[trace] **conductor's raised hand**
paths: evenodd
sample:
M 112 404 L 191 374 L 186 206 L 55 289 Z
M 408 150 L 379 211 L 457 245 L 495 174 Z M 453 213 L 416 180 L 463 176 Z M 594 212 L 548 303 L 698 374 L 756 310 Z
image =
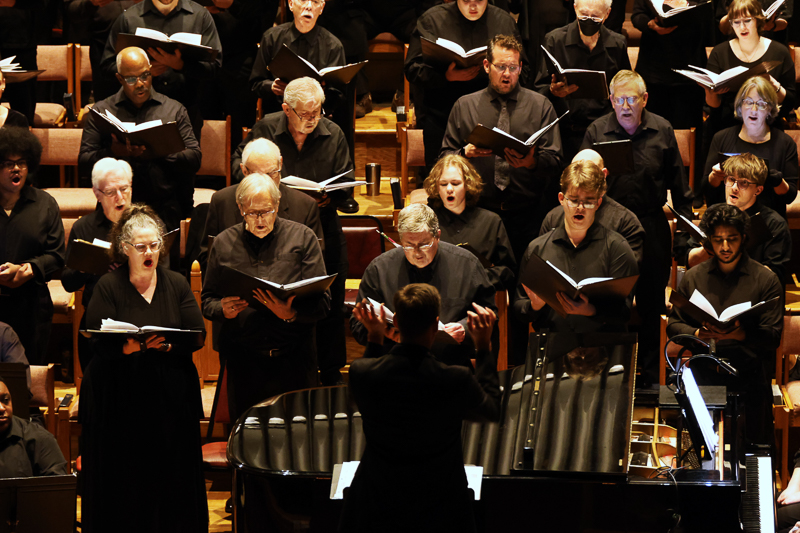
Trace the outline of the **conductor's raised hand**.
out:
M 237 317 L 242 310 L 249 306 L 248 302 L 237 296 L 232 296 L 228 297 L 221 298 L 221 303 L 224 317 L 227 319 L 232 319 Z
M 492 309 L 482 307 L 473 302 L 473 307 L 475 311 L 467 311 L 468 319 L 468 329 L 478 350 L 486 350 L 490 349 L 491 336 L 496 319 L 496 315 Z
M 382 345 L 384 336 L 390 336 L 387 332 L 387 323 L 384 306 L 382 305 L 376 310 L 369 302 L 366 298 L 359 302 L 353 310 L 353 314 L 358 321 L 367 329 L 369 342 Z
M 455 62 L 452 62 L 449 66 L 445 74 L 446 79 L 449 81 L 469 81 L 475 78 L 480 71 L 482 65 L 476 65 L 472 67 L 465 69 L 458 68 Z
M 291 295 L 287 300 L 283 300 L 274 295 L 270 291 L 266 291 L 262 289 L 255 289 L 253 293 L 256 299 L 268 308 L 279 318 L 285 320 L 290 320 L 296 317 L 297 311 L 292 308 L 292 303 L 295 299 L 295 295 Z

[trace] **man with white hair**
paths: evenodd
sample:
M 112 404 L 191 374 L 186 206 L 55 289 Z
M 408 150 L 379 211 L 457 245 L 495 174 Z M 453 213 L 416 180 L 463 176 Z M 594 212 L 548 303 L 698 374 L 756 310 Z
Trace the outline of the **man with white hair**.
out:
M 394 311 L 392 302 L 395 292 L 411 283 L 426 283 L 438 288 L 442 302 L 440 316 L 444 331 L 464 350 L 439 342 L 434 345 L 433 351 L 439 359 L 449 363 L 464 363 L 462 355 L 475 349 L 466 330 L 467 311 L 472 310 L 472 302 L 482 307 L 496 310 L 494 297 L 495 290 L 483 267 L 475 255 L 457 246 L 439 241 L 440 233 L 438 220 L 433 210 L 425 204 L 411 204 L 401 211 L 398 218 L 398 227 L 401 247 L 389 251 L 374 259 L 364 272 L 357 297 L 358 303 L 368 298 L 385 305 L 390 311 Z M 367 344 L 367 329 L 353 316 L 350 323 L 354 337 L 362 345 Z M 385 345 L 387 350 L 399 340 L 399 333 L 395 327 L 387 328 L 385 335 L 390 342 Z
M 323 116 L 324 93 L 319 83 L 311 78 L 299 78 L 285 85 L 282 111 L 267 115 L 255 124 L 245 140 L 239 145 L 232 161 L 232 174 L 239 180 L 243 174 L 241 158 L 244 149 L 251 140 L 263 137 L 275 143 L 279 149 L 283 160 L 280 176 L 295 176 L 313 181 L 320 182 L 343 173 L 345 179 L 352 180 L 354 176 L 353 166 L 344 134 L 338 126 Z M 332 305 L 330 315 L 318 324 L 317 334 L 328 341 L 317 346 L 323 384 L 335 384 L 341 380 L 339 369 L 346 364 L 345 334 L 342 309 L 348 268 L 346 243 L 336 209 L 350 196 L 346 190 L 338 190 L 317 198 L 324 237 L 325 266 L 328 273 L 338 273 L 337 278 L 331 288 Z
M 131 166 L 125 161 L 108 157 L 100 160 L 94 165 L 92 172 L 92 190 L 98 201 L 95 211 L 88 215 L 82 217 L 74 223 L 67 246 L 67 257 L 73 250 L 75 240 L 90 242 L 97 240 L 109 242 L 109 234 L 114 223 L 118 221 L 125 209 L 131 204 L 133 172 Z M 76 292 L 83 287 L 82 305 L 87 309 L 91 299 L 94 287 L 101 276 L 64 267 L 61 277 L 62 284 L 68 292 Z M 88 340 L 79 336 L 79 359 L 82 369 L 85 369 L 92 355 Z M 85 313 L 81 320 L 81 329 L 85 329 Z M 116 264 L 112 264 L 110 269 L 116 268 Z
M 152 88 L 155 65 L 151 65 L 146 53 L 140 48 L 130 47 L 121 51 L 117 57 L 118 72 L 116 76 L 122 87 L 116 94 L 95 104 L 94 109 L 100 113 L 110 112 L 121 121 L 139 124 L 150 121 L 176 122 L 185 146 L 184 150 L 162 158 L 151 158 L 144 147 L 127 144 L 115 136 L 104 132 L 103 119 L 94 112 L 88 114 L 84 123 L 79 158 L 79 166 L 82 174 L 87 175 L 96 163 L 103 158 L 112 157 L 127 161 L 132 168 L 135 178 L 135 191 L 131 201 L 146 203 L 157 213 L 169 230 L 177 229 L 182 219 L 191 216 L 193 207 L 194 178 L 201 164 L 201 152 L 185 107 L 179 102 L 159 93 Z
M 279 148 L 272 142 L 262 137 L 249 142 L 243 152 L 240 167 L 244 176 L 257 173 L 271 177 L 278 187 L 281 195 L 278 211 L 278 217 L 303 224 L 313 230 L 322 245 L 324 240 L 318 205 L 310 196 L 280 183 L 280 173 L 282 166 L 282 160 Z M 242 216 L 236 206 L 236 197 L 239 184 L 235 184 L 214 193 L 211 199 L 198 258 L 203 272 L 205 273 L 209 250 L 207 236 L 214 237 L 229 227 L 242 222 Z
M 592 70 L 605 72 L 608 81 L 620 70 L 631 68 L 625 37 L 607 28 L 603 23 L 611 12 L 612 0 L 574 0 L 576 20 L 567 25 L 552 31 L 545 36 L 544 46 L 563 68 Z M 576 99 L 569 96 L 579 88 L 567 78 L 566 83 L 559 81 L 547 71 L 543 53 L 535 83 L 535 90 L 548 97 L 560 116 L 569 109 L 569 114 L 559 123 L 565 159 L 570 160 L 579 151 L 585 130 L 593 121 L 611 110 L 609 103 L 606 99 Z

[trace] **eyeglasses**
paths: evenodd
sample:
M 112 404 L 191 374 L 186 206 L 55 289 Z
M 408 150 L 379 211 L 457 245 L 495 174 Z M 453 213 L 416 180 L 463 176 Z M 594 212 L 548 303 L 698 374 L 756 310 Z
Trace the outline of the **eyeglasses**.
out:
M 517 74 L 521 69 L 521 65 L 500 65 L 492 63 L 493 66 L 501 73 L 507 70 L 512 75 Z
M 151 77 L 151 71 L 144 71 L 141 75 L 137 76 L 133 76 L 123 77 L 123 79 L 127 85 L 131 85 L 131 86 L 136 84 L 137 80 L 146 83 Z
M 7 170 L 12 170 L 16 167 L 19 167 L 22 171 L 28 167 L 26 159 L 18 159 L 16 160 L 6 160 L 2 162 L 2 166 Z
M 756 185 L 756 183 L 743 179 L 737 179 L 731 176 L 728 176 L 725 181 L 726 186 L 733 187 L 735 183 L 739 189 L 744 190 L 748 189 L 752 185 Z
M 324 4 L 326 2 L 323 0 L 297 0 L 298 5 L 302 6 L 301 7 L 306 5 L 310 3 L 312 5 L 312 9 L 320 6 Z
M 126 186 L 113 189 L 108 189 L 101 191 L 103 195 L 110 198 L 115 197 L 118 195 L 126 196 L 130 190 L 130 186 Z
M 747 18 L 745 19 L 739 19 L 730 21 L 730 22 L 732 26 L 737 28 L 741 26 L 742 25 L 748 25 L 752 22 L 753 18 Z
M 571 208 L 576 208 L 582 205 L 586 209 L 593 209 L 597 207 L 597 199 L 588 199 L 584 200 L 565 198 L 567 205 Z
M 270 216 L 275 214 L 276 210 L 270 210 L 268 211 L 257 211 L 245 212 L 244 215 L 245 216 L 255 220 L 262 218 L 266 219 Z
M 755 101 L 749 98 L 747 98 L 742 101 L 742 107 L 748 108 L 752 108 L 754 107 L 761 111 L 766 110 L 771 105 L 763 100 Z
M 579 15 L 578 18 L 580 20 L 591 20 L 597 23 L 599 23 L 603 21 L 603 17 L 595 17 L 591 16 Z
M 279 168 L 274 170 L 263 172 L 264 175 L 267 175 L 273 177 L 277 175 L 280 175 L 282 169 L 280 166 Z M 243 167 L 247 170 L 248 174 L 258 173 L 259 172 L 255 171 L 249 167 L 245 163 Z
M 623 106 L 624 103 L 627 102 L 629 106 L 633 106 L 635 104 L 640 100 L 641 96 L 630 96 L 626 97 L 613 97 L 611 100 L 619 106 Z
M 432 248 L 436 241 L 435 240 L 431 242 L 426 244 L 412 245 L 414 246 L 403 245 L 402 247 L 404 251 L 409 252 L 413 252 L 418 249 L 421 251 L 426 252 Z
M 319 113 L 315 114 L 311 114 L 305 113 L 302 115 L 298 114 L 296 110 L 292 106 L 292 110 L 299 119 L 305 122 L 314 122 L 319 121 L 324 113 L 324 109 L 321 109 Z
M 150 243 L 146 243 L 134 244 L 128 241 L 124 241 L 133 247 L 139 254 L 143 254 L 150 250 L 153 252 L 158 252 L 162 244 L 162 241 L 154 241 Z

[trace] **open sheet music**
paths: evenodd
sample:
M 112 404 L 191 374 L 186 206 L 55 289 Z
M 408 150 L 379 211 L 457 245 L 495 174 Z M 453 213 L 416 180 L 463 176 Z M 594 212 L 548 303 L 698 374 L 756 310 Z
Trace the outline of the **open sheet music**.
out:
M 283 45 L 269 63 L 268 68 L 275 77 L 288 82 L 303 77 L 310 77 L 320 81 L 324 80 L 338 83 L 342 85 L 349 83 L 352 79 L 367 63 L 366 61 L 340 66 L 334 66 L 318 69 L 309 62 L 292 51 L 287 45 Z
M 317 182 L 310 180 L 294 176 L 288 176 L 281 179 L 281 183 L 290 187 L 307 193 L 326 194 L 335 190 L 350 188 L 364 184 L 364 182 L 354 181 L 339 181 L 342 177 L 352 172 L 352 169 L 321 182 Z
M 183 59 L 211 62 L 215 60 L 219 52 L 211 47 L 202 45 L 202 35 L 188 32 L 180 32 L 168 35 L 156 30 L 142 27 L 137 27 L 134 34 L 120 33 L 115 44 L 115 49 L 117 53 L 130 46 L 138 47 L 146 51 L 150 48 L 160 48 L 167 53 L 174 54 L 176 50 L 180 50 Z
M 458 68 L 465 69 L 470 68 L 477 65 L 481 65 L 486 55 L 487 46 L 483 46 L 467 51 L 455 42 L 442 38 L 438 38 L 435 42 L 421 36 L 421 48 L 423 56 L 428 60 L 437 63 L 448 65 L 455 62 Z
M 560 121 L 569 111 L 568 111 L 553 121 L 531 135 L 527 140 L 523 141 L 495 127 L 489 128 L 481 124 L 477 124 L 467 139 L 467 143 L 470 143 L 480 148 L 490 148 L 495 155 L 499 157 L 505 157 L 505 148 L 509 148 L 514 150 L 524 156 L 535 146 L 536 142 Z
M 159 119 L 138 124 L 121 121 L 108 110 L 104 112 L 98 111 L 96 107 L 92 107 L 91 111 L 104 120 L 97 122 L 98 127 L 103 133 L 116 135 L 120 142 L 129 141 L 131 145 L 146 146 L 144 157 L 151 158 L 160 158 L 185 150 L 185 145 L 176 122 L 164 123 Z
M 544 57 L 549 75 L 555 75 L 558 81 L 564 82 L 568 85 L 577 85 L 579 89 L 565 97 L 568 99 L 588 99 L 605 100 L 609 98 L 608 85 L 605 72 L 581 69 L 568 69 L 563 68 L 551 53 L 543 45 L 541 46 L 545 53 Z
M 673 290 L 670 296 L 670 302 L 699 323 L 706 323 L 723 332 L 732 331 L 735 327 L 735 322 L 754 313 L 760 313 L 772 308 L 780 303 L 780 298 L 776 296 L 769 300 L 756 303 L 748 302 L 743 302 L 729 307 L 718 314 L 706 297 L 697 290 L 688 298 L 676 290 Z
M 259 289 L 270 292 L 277 297 L 285 301 L 291 296 L 302 297 L 322 293 L 328 289 L 335 278 L 336 274 L 321 276 L 284 284 L 277 283 L 250 275 L 224 265 L 221 277 L 225 294 L 231 296 L 239 296 L 253 306 L 263 306 L 263 304 L 256 301 L 252 291 Z
M 779 61 L 763 61 L 749 68 L 741 65 L 732 68 L 720 73 L 715 73 L 709 70 L 690 65 L 687 68 L 695 70 L 673 69 L 674 71 L 707 87 L 712 90 L 716 90 L 724 88 L 729 88 L 734 91 L 739 89 L 742 83 L 751 77 L 764 74 L 772 70 L 779 65 Z
M 658 25 L 662 27 L 673 27 L 688 22 L 701 19 L 709 19 L 712 14 L 712 2 L 709 0 L 702 1 L 685 6 L 672 8 L 669 6 L 664 6 L 664 0 L 650 0 L 651 5 L 656 13 Z

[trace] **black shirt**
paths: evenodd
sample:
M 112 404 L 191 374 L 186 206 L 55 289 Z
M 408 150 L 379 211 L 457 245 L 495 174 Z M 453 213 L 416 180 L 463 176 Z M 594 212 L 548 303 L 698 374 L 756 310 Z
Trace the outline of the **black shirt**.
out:
M 265 9 L 262 0 L 235 0 L 230 6 L 217 14 L 211 14 L 226 56 L 221 68 L 220 76 L 234 76 L 241 80 L 245 80 L 249 77 L 258 48 L 257 43 L 264 27 Z
M 467 50 L 487 45 L 490 39 L 499 34 L 510 35 L 521 40 L 515 21 L 508 12 L 489 4 L 482 17 L 476 21 L 469 21 L 461 13 L 456 2 L 433 6 L 419 18 L 415 29 L 411 36 L 404 67 L 404 71 L 409 83 L 415 86 L 415 103 L 420 114 L 428 114 L 444 124 L 451 108 L 459 97 L 480 90 L 486 86 L 486 74 L 482 69 L 474 79 L 464 82 L 449 82 L 444 76 L 449 65 L 428 64 L 422 54 L 420 37 L 424 37 L 435 42 L 440 37 L 455 42 Z
M 764 55 L 749 63 L 743 62 L 736 57 L 731 47 L 731 41 L 726 41 L 715 46 L 710 53 L 706 69 L 717 74 L 738 66 L 752 67 L 764 61 L 778 61 L 779 63 L 770 73 L 786 90 L 786 96 L 781 105 L 779 116 L 786 117 L 795 106 L 796 98 L 796 85 L 794 65 L 792 53 L 781 43 L 771 41 Z M 712 118 L 716 119 L 719 123 L 717 130 L 734 125 L 738 122 L 734 115 L 734 105 L 738 88 L 720 95 L 722 102 L 720 108 L 712 108 Z
M 326 67 L 346 65 L 344 49 L 338 38 L 317 24 L 308 32 L 304 34 L 297 30 L 293 21 L 268 29 L 263 35 L 250 76 L 253 91 L 260 97 L 271 102 L 277 102 L 277 97 L 271 90 L 272 84 L 275 78 L 268 68 L 270 62 L 285 44 L 293 51 L 305 59 L 319 70 Z
M 29 124 L 27 118 L 21 113 L 12 109 L 8 109 L 8 114 L 5 121 L 1 127 L 21 127 L 28 128 Z
M 70 240 L 67 244 L 67 256 L 68 256 L 75 240 L 82 240 L 92 243 L 96 238 L 108 242 L 113 223 L 105 217 L 101 204 L 98 203 L 94 212 L 82 217 L 75 222 L 70 232 Z M 60 277 L 62 284 L 67 292 L 74 292 L 84 287 L 82 305 L 87 308 L 95 285 L 101 276 L 82 272 L 65 266 Z
M 461 214 L 457 214 L 441 206 L 433 209 L 438 219 L 441 232 L 441 241 L 453 244 L 468 244 L 490 262 L 492 266 L 485 269 L 490 282 L 498 290 L 513 290 L 514 284 L 514 273 L 517 267 L 509 239 L 502 221 L 498 215 L 490 211 L 477 207 L 467 206 Z
M 377 257 L 369 264 L 362 277 L 357 298 L 359 302 L 366 298 L 370 298 L 385 305 L 389 310 L 393 311 L 393 295 L 400 289 L 411 283 L 427 283 L 437 288 L 441 297 L 440 321 L 445 324 L 459 322 L 467 331 L 467 311 L 472 309 L 472 303 L 495 310 L 495 291 L 478 259 L 471 253 L 448 243 L 440 242 L 437 254 L 427 267 L 420 269 L 408 262 L 402 248 L 395 248 Z M 354 338 L 363 346 L 367 341 L 367 331 L 359 321 L 352 317 L 350 323 Z M 385 339 L 385 345 L 393 344 L 390 340 Z
M 38 424 L 12 416 L 11 426 L 5 435 L 0 434 L 0 479 L 62 475 L 66 475 L 66 461 L 54 436 Z
M 536 165 L 533 169 L 509 167 L 510 182 L 503 192 L 494 185 L 495 156 L 470 158 L 470 161 L 484 180 L 482 199 L 490 204 L 504 202 L 511 200 L 516 203 L 532 203 L 540 198 L 549 181 L 556 179 L 561 165 L 561 142 L 556 124 L 536 143 Z M 440 156 L 450 153 L 462 153 L 472 129 L 479 124 L 494 128 L 498 121 L 502 104 L 500 95 L 490 86 L 479 91 L 459 98 L 451 111 L 442 145 Z M 534 133 L 554 121 L 557 117 L 552 105 L 542 96 L 519 85 L 506 96 L 509 116 L 509 133 L 524 142 Z
M 770 128 L 770 139 L 765 142 L 756 144 L 748 142 L 740 138 L 741 125 L 736 125 L 718 132 L 713 137 L 701 180 L 701 184 L 710 204 L 725 202 L 725 184 L 721 183 L 717 188 L 711 188 L 708 178 L 714 165 L 719 164 L 723 158 L 722 153 L 750 153 L 766 161 L 770 171 L 774 170 L 782 173 L 783 178 L 789 186 L 789 191 L 782 195 L 776 195 L 773 187 L 765 187 L 759 197 L 759 201 L 771 208 L 782 216 L 786 218 L 786 205 L 792 203 L 797 195 L 798 176 L 800 175 L 797 146 L 792 137 L 774 127 Z
M 595 222 L 588 230 L 586 236 L 576 248 L 568 237 L 564 224 L 532 241 L 528 247 L 521 262 L 520 271 L 524 271 L 533 254 L 550 262 L 577 282 L 590 277 L 607 277 L 618 279 L 638 274 L 636 259 L 630 247 L 621 235 Z M 563 318 L 548 305 L 535 312 L 520 282 L 517 287 L 515 300 L 513 306 L 515 313 L 524 320 L 531 321 L 535 330 L 549 329 L 557 332 L 626 331 L 626 324 L 630 317 L 631 298 L 610 298 L 589 302 L 596 307 L 596 315 L 591 317 L 572 315 Z
M 155 90 L 179 101 L 188 107 L 196 103 L 200 94 L 198 84 L 214 77 L 216 71 L 222 64 L 222 48 L 212 16 L 204 7 L 190 0 L 179 0 L 179 4 L 166 16 L 162 15 L 153 4 L 153 0 L 144 0 L 123 12 L 117 19 L 110 30 L 101 62 L 102 74 L 111 80 L 117 72 L 115 46 L 119 33 L 135 33 L 136 28 L 143 27 L 159 31 L 168 35 L 180 32 L 196 33 L 202 35 L 201 44 L 219 51 L 217 58 L 214 62 L 186 60 L 182 71 L 176 71 L 170 68 L 162 75 L 153 78 L 153 86 Z
M 184 215 L 188 217 L 193 206 L 194 177 L 201 164 L 200 146 L 194 135 L 186 109 L 181 103 L 153 90 L 151 98 L 138 108 L 130 102 L 121 89 L 114 95 L 94 105 L 95 109 L 102 114 L 107 110 L 123 122 L 133 122 L 137 124 L 153 120 L 161 120 L 165 123 L 175 121 L 185 145 L 184 150 L 160 159 L 149 159 L 145 156 L 125 158 L 133 170 L 132 202 L 144 202 L 153 207 L 162 217 L 162 207 L 172 203 L 178 204 Z M 111 149 L 112 137 L 103 133 L 99 121 L 105 120 L 90 112 L 84 121 L 79 158 L 79 165 L 82 175 L 90 175 L 95 163 L 104 157 L 115 157 Z M 169 229 L 175 229 L 174 221 L 164 220 Z
M 746 337 L 744 341 L 721 341 L 727 345 L 742 345 L 757 355 L 768 366 L 775 358 L 775 351 L 780 343 L 783 321 L 783 289 L 776 275 L 767 268 L 750 258 L 745 251 L 731 274 L 726 275 L 719 269 L 716 257 L 692 268 L 686 272 L 678 288 L 679 292 L 689 299 L 696 289 L 709 301 L 718 314 L 730 306 L 745 302 L 753 304 L 779 296 L 782 303 L 774 308 L 741 319 L 741 324 L 745 331 Z M 667 333 L 669 337 L 681 334 L 694 335 L 700 324 L 677 308 L 674 308 L 667 327 Z
M 544 46 L 555 58 L 564 69 L 579 69 L 604 71 L 608 83 L 618 71 L 631 68 L 625 37 L 602 26 L 597 44 L 591 52 L 581 39 L 577 20 L 546 35 Z M 569 113 L 563 120 L 564 127 L 585 127 L 612 109 L 609 100 L 571 99 L 555 97 L 550 92 L 551 75 L 548 73 L 542 53 L 535 85 L 536 91 L 550 98 L 559 115 L 569 109 Z
M 644 241 L 646 236 L 645 231 L 635 214 L 609 196 L 605 195 L 601 204 L 595 213 L 595 221 L 624 237 L 634 254 L 638 266 L 641 267 L 643 254 Z M 552 209 L 544 219 L 539 235 L 539 237 L 564 224 L 564 209 L 561 205 Z

